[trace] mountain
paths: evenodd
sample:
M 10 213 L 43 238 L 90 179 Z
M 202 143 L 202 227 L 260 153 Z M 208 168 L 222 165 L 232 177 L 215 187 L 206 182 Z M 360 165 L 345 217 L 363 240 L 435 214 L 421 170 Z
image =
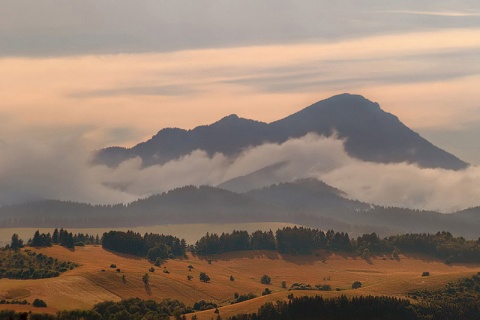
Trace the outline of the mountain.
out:
M 362 160 L 383 163 L 397 163 L 402 162 L 415 163 L 422 167 L 431 168 L 442 168 L 456 170 L 466 168 L 468 164 L 449 153 L 435 146 L 407 127 L 395 116 L 382 110 L 379 105 L 359 95 L 341 94 L 318 102 L 300 111 L 285 118 L 268 124 L 263 122 L 240 118 L 235 115 L 228 116 L 210 125 L 200 126 L 190 130 L 174 128 L 163 129 L 150 139 L 131 148 L 113 147 L 99 150 L 96 154 L 95 162 L 115 166 L 125 160 L 136 157 L 141 157 L 144 166 L 164 163 L 188 154 L 197 149 L 205 150 L 209 155 L 219 152 L 229 156 L 235 156 L 248 147 L 260 145 L 264 143 L 283 143 L 289 139 L 302 137 L 309 133 L 315 133 L 326 136 L 336 135 L 340 138 L 346 139 L 345 148 L 349 155 Z
M 348 199 L 343 192 L 317 180 L 311 179 L 304 179 L 289 183 L 282 183 L 240 194 L 217 188 L 205 186 L 199 187 L 190 186 L 179 188 L 125 205 L 92 205 L 80 203 L 50 200 L 10 206 L 0 208 L 0 228 L 25 227 L 84 227 L 128 227 L 163 224 L 202 223 L 273 222 L 288 222 L 326 230 L 331 229 L 348 232 L 352 235 L 375 232 L 382 236 L 408 232 L 434 232 L 447 230 L 456 235 L 477 239 L 480 226 L 480 219 L 467 219 L 461 214 L 442 214 L 437 212 L 378 206 Z

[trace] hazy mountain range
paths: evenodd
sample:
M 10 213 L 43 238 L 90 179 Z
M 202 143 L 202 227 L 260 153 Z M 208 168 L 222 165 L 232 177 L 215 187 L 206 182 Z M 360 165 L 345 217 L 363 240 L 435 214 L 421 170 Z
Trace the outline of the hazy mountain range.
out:
M 236 193 L 222 189 L 206 186 L 200 187 L 188 186 L 136 201 L 127 205 L 92 205 L 63 201 L 48 200 L 4 207 L 0 208 L 0 227 L 120 227 L 163 224 L 200 223 L 267 222 L 269 221 L 297 223 L 313 227 L 341 229 L 355 234 L 374 231 L 383 235 L 402 232 L 433 232 L 444 230 L 470 238 L 477 238 L 480 225 L 480 212 L 469 211 L 450 214 L 401 208 L 377 206 L 345 198 L 343 192 L 314 179 L 303 179 L 290 183 L 283 183 L 243 193 Z
M 315 178 L 292 179 L 285 182 L 285 175 L 280 174 L 289 163 L 280 160 L 260 169 L 252 169 L 248 174 L 236 176 L 215 186 L 186 186 L 138 200 L 128 204 L 96 205 L 65 201 L 47 200 L 0 207 L 0 227 L 123 227 L 156 224 L 250 222 L 291 222 L 324 229 L 331 228 L 357 233 L 374 231 L 381 234 L 404 232 L 433 232 L 444 230 L 471 238 L 477 238 L 480 225 L 480 207 L 450 214 L 393 207 L 387 207 L 355 200 L 343 191 L 333 187 Z M 139 157 L 144 168 L 160 165 L 187 155 L 197 150 L 204 150 L 210 157 L 219 152 L 233 159 L 247 149 L 267 143 L 281 143 L 313 133 L 323 136 L 335 136 L 344 140 L 345 151 L 353 158 L 374 163 L 410 163 L 422 168 L 439 168 L 453 171 L 467 168 L 468 164 L 449 153 L 435 146 L 407 127 L 394 116 L 381 110 L 378 104 L 357 95 L 342 94 L 316 103 L 288 117 L 268 124 L 231 115 L 215 123 L 190 130 L 171 128 L 163 129 L 150 139 L 131 148 L 112 147 L 96 151 L 94 163 L 116 168 L 122 161 Z

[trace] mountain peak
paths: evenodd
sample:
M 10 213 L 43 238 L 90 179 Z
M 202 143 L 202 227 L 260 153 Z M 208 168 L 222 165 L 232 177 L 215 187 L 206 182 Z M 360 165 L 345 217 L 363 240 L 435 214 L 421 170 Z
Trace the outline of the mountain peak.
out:
M 371 101 L 360 95 L 343 93 L 315 103 L 283 119 L 268 124 L 263 122 L 241 118 L 234 114 L 227 116 L 212 124 L 201 126 L 191 130 L 173 129 L 162 130 L 153 138 L 130 149 L 104 149 L 98 153 L 97 159 L 106 164 L 115 165 L 124 160 L 138 156 L 142 158 L 144 166 L 164 163 L 188 154 L 195 150 L 204 150 L 210 155 L 221 153 L 227 156 L 234 156 L 248 148 L 266 143 L 283 143 L 292 138 L 300 138 L 310 133 L 328 137 L 334 134 L 345 140 L 345 150 L 351 156 L 358 159 L 380 163 L 414 163 L 422 167 L 451 169 L 456 170 L 466 168 L 468 164 L 435 146 L 407 127 L 395 116 L 382 110 L 378 103 Z
M 350 109 L 354 109 L 357 111 L 382 111 L 379 104 L 368 99 L 361 95 L 355 94 L 343 93 L 331 97 L 317 102 L 303 110 L 322 108 Z

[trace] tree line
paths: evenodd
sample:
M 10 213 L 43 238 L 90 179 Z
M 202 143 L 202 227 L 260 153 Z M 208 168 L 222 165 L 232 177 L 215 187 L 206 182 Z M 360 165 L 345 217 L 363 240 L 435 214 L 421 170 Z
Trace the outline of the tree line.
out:
M 139 256 L 147 256 L 149 260 L 154 261 L 158 258 L 163 259 L 185 256 L 187 245 L 185 239 L 180 239 L 174 236 L 168 235 L 149 233 L 145 233 L 143 237 L 140 233 L 136 233 L 132 231 L 123 232 L 121 231 L 111 231 L 103 234 L 102 241 L 102 247 L 108 250 Z
M 100 244 L 100 239 L 98 235 L 95 237 L 92 235 L 80 233 L 74 234 L 62 228 L 61 229 L 55 228 L 53 234 L 47 233 L 40 233 L 38 229 L 32 238 L 27 241 L 27 245 L 33 247 L 48 247 L 54 244 L 62 246 L 69 248 L 74 248 L 75 245 L 80 246 L 87 244 Z M 18 244 L 18 235 L 13 234 L 17 240 L 16 244 Z M 14 240 L 12 236 L 12 242 L 11 246 L 14 248 Z M 19 245 L 15 245 L 16 248 Z
M 446 263 L 455 262 L 480 262 L 480 240 L 467 240 L 462 237 L 455 237 L 450 233 L 445 231 L 434 234 L 425 233 L 417 234 L 404 234 L 381 238 L 376 233 L 364 234 L 356 238 L 350 237 L 347 233 L 330 230 L 325 232 L 321 230 L 295 226 L 279 229 L 274 233 L 270 231 L 257 231 L 251 234 L 246 231 L 235 231 L 231 233 L 213 234 L 208 233 L 195 243 L 194 250 L 199 255 L 219 254 L 234 251 L 257 250 L 275 250 L 282 253 L 307 254 L 319 249 L 343 252 L 352 252 L 368 258 L 370 254 L 390 254 L 397 257 L 399 253 L 421 253 L 444 259 Z

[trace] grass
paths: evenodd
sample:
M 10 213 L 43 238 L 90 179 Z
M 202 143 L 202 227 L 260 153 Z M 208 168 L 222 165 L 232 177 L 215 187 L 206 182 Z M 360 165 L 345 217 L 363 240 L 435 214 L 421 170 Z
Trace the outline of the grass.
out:
M 152 273 L 148 272 L 153 265 L 146 260 L 131 256 L 115 254 L 94 246 L 78 247 L 73 251 L 57 246 L 35 250 L 49 256 L 78 263 L 80 267 L 68 271 L 56 278 L 33 280 L 18 280 L 0 279 L 0 300 L 15 292 L 19 295 L 29 293 L 27 299 L 30 303 L 36 298 L 46 301 L 48 308 L 41 311 L 53 313 L 63 309 L 89 309 L 96 303 L 107 300 L 118 301 L 125 298 L 135 297 L 159 300 L 166 298 L 177 299 L 189 305 L 202 299 L 214 302 L 224 307 L 219 308 L 221 316 L 228 316 L 245 312 L 256 312 L 259 306 L 266 302 L 287 299 L 288 294 L 292 293 L 296 296 L 321 294 L 325 296 L 346 295 L 386 295 L 406 298 L 407 291 L 418 289 L 438 288 L 452 281 L 472 275 L 480 271 L 480 265 L 457 264 L 449 265 L 420 256 L 400 256 L 399 261 L 375 257 L 368 261 L 347 255 L 318 253 L 307 256 L 281 255 L 275 252 L 264 251 L 258 252 L 243 252 L 200 258 L 189 254 L 186 259 L 168 260 Z M 329 284 L 334 291 L 288 291 L 280 286 L 282 281 L 286 281 L 288 289 L 293 283 L 320 284 Z M 230 306 L 236 292 L 240 294 L 255 293 L 261 297 Z M 31 306 L 2 305 L 0 308 L 15 309 L 19 311 L 37 310 Z M 199 319 L 210 319 L 214 315 L 212 310 L 197 313 Z M 212 280 L 208 283 L 199 281 L 200 272 L 206 272 Z M 265 273 L 271 277 L 271 285 L 261 284 L 260 279 Z M 150 279 L 148 288 L 142 281 L 142 277 L 147 271 Z M 354 281 L 361 281 L 362 288 L 354 290 L 350 287 Z M 272 295 L 260 296 L 266 287 L 273 291 Z M 118 272 L 108 266 L 114 264 L 122 271 Z M 421 277 L 424 271 L 430 272 L 430 277 Z M 190 274 L 193 278 L 189 281 L 186 276 Z M 230 276 L 234 277 L 236 281 L 230 281 Z M 194 268 L 189 271 L 189 264 Z M 168 269 L 169 273 L 161 272 Z

